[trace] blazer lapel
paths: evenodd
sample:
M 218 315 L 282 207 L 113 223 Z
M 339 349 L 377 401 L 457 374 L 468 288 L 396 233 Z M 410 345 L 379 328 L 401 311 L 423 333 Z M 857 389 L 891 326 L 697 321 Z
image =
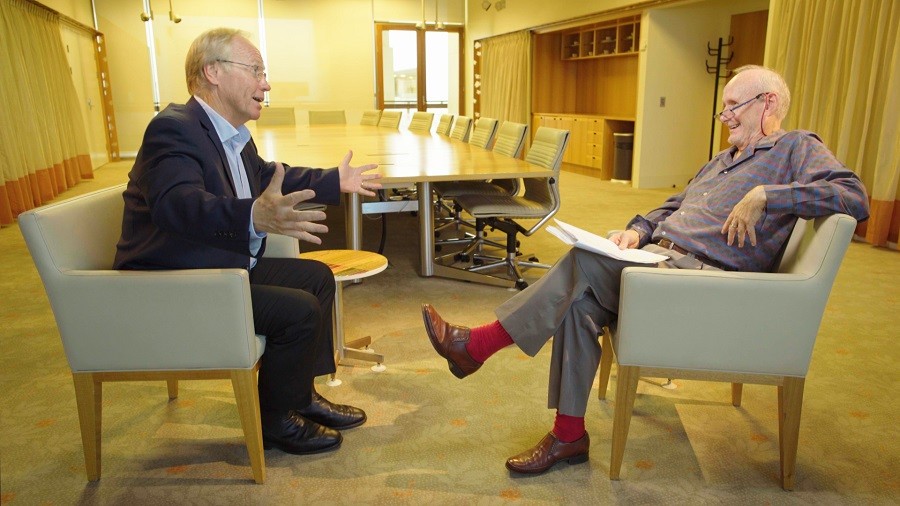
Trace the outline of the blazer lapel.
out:
M 217 164 L 217 168 L 229 184 L 232 197 L 236 196 L 236 186 L 232 176 L 222 142 L 219 138 L 218 134 L 208 115 L 199 103 L 192 97 L 187 103 L 194 111 L 211 142 L 219 156 L 219 164 Z

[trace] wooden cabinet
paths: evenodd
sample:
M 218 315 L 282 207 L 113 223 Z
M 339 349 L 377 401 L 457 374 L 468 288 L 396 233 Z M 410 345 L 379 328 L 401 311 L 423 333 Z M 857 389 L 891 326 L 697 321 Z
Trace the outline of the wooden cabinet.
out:
M 613 19 L 598 19 L 580 26 L 536 34 L 534 40 L 534 56 L 532 70 L 532 133 L 542 126 L 566 129 L 570 131 L 570 139 L 562 161 L 594 171 L 603 179 L 611 179 L 613 174 L 615 147 L 613 133 L 633 133 L 635 129 L 639 67 L 639 40 L 641 15 L 636 14 Z
M 631 16 L 624 18 L 617 19 L 580 27 L 576 29 L 562 33 L 561 60 L 572 60 L 609 57 L 636 53 L 639 47 L 640 21 L 640 16 Z
M 568 130 L 570 134 L 569 142 L 562 161 L 598 170 L 601 179 L 612 179 L 614 164 L 614 133 L 634 132 L 634 121 L 630 119 L 605 116 L 553 114 L 535 113 L 532 119 L 532 131 L 536 132 L 539 127 L 543 126 Z

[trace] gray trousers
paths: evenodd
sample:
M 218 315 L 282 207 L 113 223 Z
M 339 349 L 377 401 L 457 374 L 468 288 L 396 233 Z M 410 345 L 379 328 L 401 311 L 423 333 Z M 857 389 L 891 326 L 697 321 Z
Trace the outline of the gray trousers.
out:
M 548 407 L 566 415 L 581 417 L 585 415 L 588 400 L 601 355 L 600 337 L 604 328 L 617 318 L 622 269 L 629 266 L 654 266 L 621 261 L 579 249 L 573 248 L 536 282 L 498 307 L 495 312 L 501 325 L 526 354 L 534 357 L 550 338 L 554 337 L 549 374 Z M 669 268 L 715 269 L 692 258 L 650 244 L 643 249 L 667 255 L 671 258 L 657 266 Z

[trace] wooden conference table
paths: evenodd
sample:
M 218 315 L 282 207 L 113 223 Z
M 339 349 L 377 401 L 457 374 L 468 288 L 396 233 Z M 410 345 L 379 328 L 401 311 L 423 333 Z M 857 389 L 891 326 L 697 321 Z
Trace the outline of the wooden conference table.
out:
M 376 171 L 382 175 L 380 181 L 386 188 L 416 184 L 418 200 L 421 276 L 438 276 L 512 287 L 513 282 L 435 263 L 434 257 L 434 228 L 431 192 L 433 182 L 464 180 L 480 180 L 496 178 L 548 177 L 553 175 L 552 170 L 436 134 L 416 133 L 381 127 L 356 125 L 296 126 L 296 146 L 285 150 L 279 149 L 278 159 L 314 167 L 334 167 L 350 149 L 354 154 L 351 164 L 355 166 L 372 163 L 378 164 Z M 357 194 L 349 194 L 347 214 L 347 248 L 362 249 L 362 198 Z

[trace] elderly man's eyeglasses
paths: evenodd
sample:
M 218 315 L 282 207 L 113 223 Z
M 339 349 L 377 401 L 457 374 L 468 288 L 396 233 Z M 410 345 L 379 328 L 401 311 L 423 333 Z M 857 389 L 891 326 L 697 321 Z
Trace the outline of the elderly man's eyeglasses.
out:
M 234 61 L 223 59 L 217 59 L 216 61 L 225 63 L 229 63 L 242 66 L 248 68 L 253 72 L 259 82 L 267 79 L 267 75 L 264 69 L 257 65 L 252 65 Z
M 766 96 L 767 94 L 765 91 L 745 101 L 730 108 L 726 108 L 720 112 L 714 114 L 714 119 L 717 119 L 723 122 L 734 115 L 736 110 L 754 101 Z

